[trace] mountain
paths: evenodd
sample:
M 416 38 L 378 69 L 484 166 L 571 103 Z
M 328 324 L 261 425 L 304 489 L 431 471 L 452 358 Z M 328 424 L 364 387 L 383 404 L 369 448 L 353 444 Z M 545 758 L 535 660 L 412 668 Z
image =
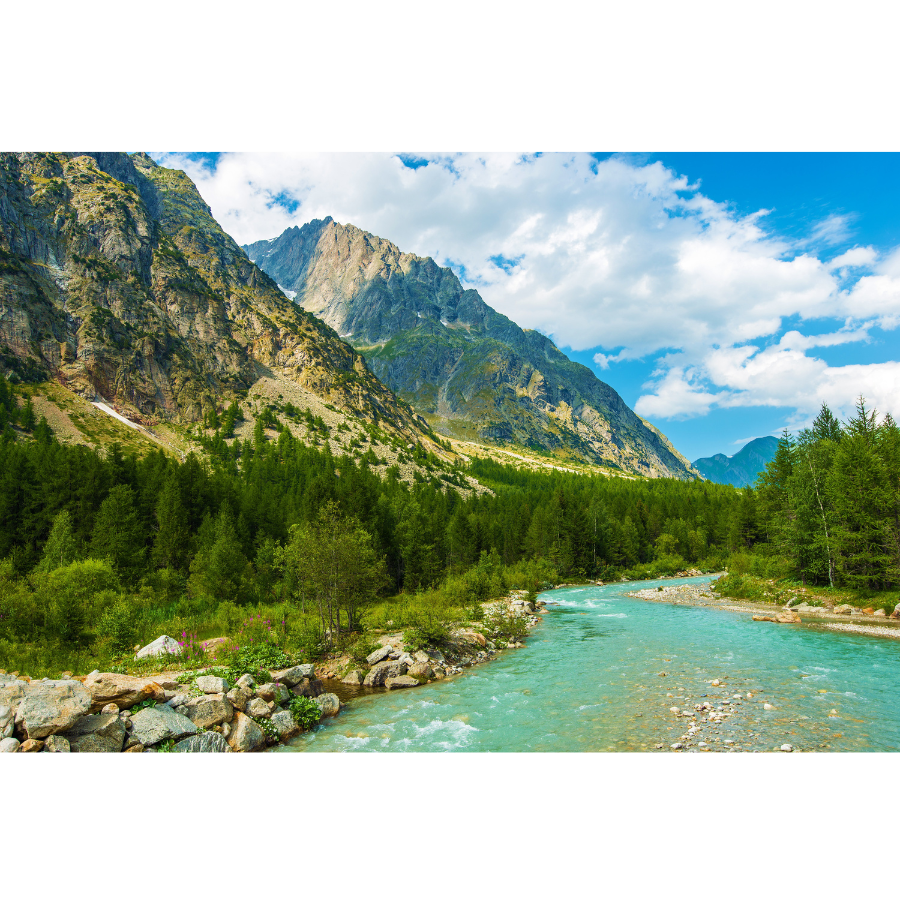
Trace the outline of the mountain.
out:
M 4 153 L 0 155 L 0 365 L 8 375 L 31 383 L 52 377 L 89 400 L 100 394 L 137 421 L 194 422 L 232 398 L 243 398 L 257 381 L 284 382 L 349 415 L 377 423 L 410 440 L 421 442 L 430 429 L 368 370 L 363 357 L 340 339 L 332 329 L 291 302 L 218 225 L 193 183 L 183 172 L 160 167 L 143 153 Z
M 615 391 L 584 366 L 571 361 L 545 335 L 522 328 L 487 305 L 475 290 L 465 290 L 451 269 L 439 267 L 433 260 L 402 252 L 390 242 L 328 217 L 286 230 L 280 237 L 243 246 L 250 258 L 305 310 L 315 314 L 363 353 L 372 371 L 441 433 L 459 439 L 481 439 L 496 445 L 512 444 L 650 476 L 696 477 L 697 473 L 658 430 L 635 414 Z
M 708 458 L 702 458 L 691 463 L 706 480 L 722 484 L 730 484 L 741 487 L 754 484 L 757 476 L 774 457 L 779 441 L 776 437 L 768 436 L 752 440 L 733 456 L 728 457 L 721 453 Z

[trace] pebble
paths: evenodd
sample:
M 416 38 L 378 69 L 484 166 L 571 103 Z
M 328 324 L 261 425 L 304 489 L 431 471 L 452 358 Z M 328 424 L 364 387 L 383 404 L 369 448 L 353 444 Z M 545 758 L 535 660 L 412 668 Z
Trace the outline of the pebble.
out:
M 683 748 L 684 745 L 680 742 L 677 742 L 670 745 L 671 749 L 676 750 L 684 749 Z
M 769 703 L 764 703 L 764 709 L 767 710 L 773 710 L 774 706 Z
M 793 752 L 794 750 L 793 746 L 789 744 L 783 744 L 780 748 L 779 747 L 780 751 L 789 752 Z

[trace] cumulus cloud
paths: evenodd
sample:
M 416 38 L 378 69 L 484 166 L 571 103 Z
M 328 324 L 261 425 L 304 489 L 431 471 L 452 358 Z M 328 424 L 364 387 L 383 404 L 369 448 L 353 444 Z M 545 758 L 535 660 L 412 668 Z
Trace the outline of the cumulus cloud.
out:
M 812 225 L 806 237 L 787 239 L 766 228 L 766 210 L 740 215 L 661 163 L 642 164 L 619 156 L 599 161 L 587 154 L 464 154 L 405 157 L 389 153 L 289 154 L 224 154 L 214 168 L 182 155 L 156 155 L 161 164 L 186 169 L 224 227 L 241 243 L 275 237 L 287 227 L 329 215 L 393 241 L 402 249 L 449 264 L 494 307 L 522 325 L 550 334 L 558 344 L 578 350 L 595 349 L 594 362 L 604 371 L 617 362 L 657 356 L 653 374 L 636 406 L 641 414 L 658 417 L 699 416 L 713 408 L 752 405 L 806 405 L 827 390 L 852 399 L 867 387 L 893 386 L 894 364 L 830 367 L 809 350 L 865 340 L 873 325 L 890 330 L 900 325 L 900 250 L 882 257 L 871 247 L 855 247 L 829 260 L 829 250 L 851 238 L 853 215 L 840 213 Z M 845 329 L 815 337 L 793 330 L 776 341 L 788 318 L 803 325 L 824 317 L 846 322 Z M 886 398 L 880 388 L 872 400 Z

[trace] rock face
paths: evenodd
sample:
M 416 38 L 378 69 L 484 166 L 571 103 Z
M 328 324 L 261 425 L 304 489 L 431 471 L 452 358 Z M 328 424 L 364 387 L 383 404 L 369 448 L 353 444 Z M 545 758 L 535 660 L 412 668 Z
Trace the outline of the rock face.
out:
M 197 727 L 190 719 L 166 706 L 158 706 L 143 709 L 132 715 L 132 737 L 146 747 L 154 745 L 170 739 L 178 740 L 197 733 Z
M 121 709 L 129 708 L 147 699 L 153 699 L 161 702 L 165 702 L 165 695 L 162 687 L 151 680 L 112 673 L 99 673 L 88 676 L 83 683 L 92 696 L 92 708 L 99 709 L 109 704 L 114 704 Z
M 340 709 L 340 701 L 336 694 L 332 693 L 326 693 L 314 698 L 320 709 L 322 718 L 337 715 Z
M 282 287 L 296 293 L 296 302 L 350 340 L 362 352 L 375 374 L 444 434 L 468 439 L 474 427 L 481 439 L 500 445 L 508 443 L 567 452 L 580 459 L 651 476 L 695 477 L 699 475 L 658 430 L 636 415 L 612 388 L 598 379 L 589 368 L 571 361 L 546 336 L 520 327 L 488 306 L 474 290 L 464 290 L 454 273 L 429 259 L 403 253 L 391 242 L 328 218 L 286 230 L 279 238 L 244 246 L 249 256 Z
M 232 750 L 239 752 L 247 752 L 259 748 L 265 744 L 265 736 L 263 731 L 253 720 L 242 713 L 235 713 L 227 741 Z
M 19 704 L 16 715 L 16 723 L 21 724 L 29 739 L 42 739 L 54 734 L 63 734 L 73 726 L 83 715 L 87 714 L 92 705 L 92 699 L 90 694 L 80 681 L 54 681 L 36 682 L 26 686 L 24 696 Z
M 215 753 L 232 751 L 224 737 L 217 732 L 208 731 L 198 734 L 178 742 L 174 748 L 174 752 L 181 753 Z
M 65 738 L 69 745 L 72 752 L 121 752 L 126 734 L 125 722 L 116 714 L 96 714 L 83 717 L 66 733 Z
M 133 420 L 194 421 L 251 387 L 263 375 L 289 381 L 344 412 L 367 421 L 375 416 L 387 431 L 435 449 L 424 424 L 369 371 L 364 360 L 330 328 L 289 301 L 270 278 L 260 271 L 217 223 L 193 183 L 183 172 L 160 167 L 144 153 L 1 153 L 0 170 L 0 345 L 8 350 L 4 365 L 26 381 L 55 377 L 89 400 L 97 395 L 114 402 Z
M 220 693 L 193 698 L 186 706 L 187 716 L 197 727 L 205 729 L 231 721 L 234 711 L 232 703 L 225 695 Z
M 178 655 L 181 649 L 177 641 L 173 638 L 163 635 L 140 649 L 136 654 L 136 659 L 142 659 L 152 656 L 167 655 Z

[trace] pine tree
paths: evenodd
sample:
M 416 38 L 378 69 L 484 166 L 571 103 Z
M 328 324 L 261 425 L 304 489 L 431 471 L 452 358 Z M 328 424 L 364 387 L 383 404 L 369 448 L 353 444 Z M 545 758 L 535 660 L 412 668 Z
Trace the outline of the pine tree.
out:
M 44 546 L 42 558 L 34 571 L 40 573 L 46 573 L 70 564 L 78 559 L 78 545 L 73 532 L 71 515 L 67 510 L 63 510 L 55 518 L 48 538 Z
M 98 559 L 107 560 L 121 577 L 135 580 L 146 559 L 145 539 L 146 532 L 138 514 L 133 489 L 123 484 L 115 485 L 100 507 L 94 526 L 91 542 L 91 555 Z

